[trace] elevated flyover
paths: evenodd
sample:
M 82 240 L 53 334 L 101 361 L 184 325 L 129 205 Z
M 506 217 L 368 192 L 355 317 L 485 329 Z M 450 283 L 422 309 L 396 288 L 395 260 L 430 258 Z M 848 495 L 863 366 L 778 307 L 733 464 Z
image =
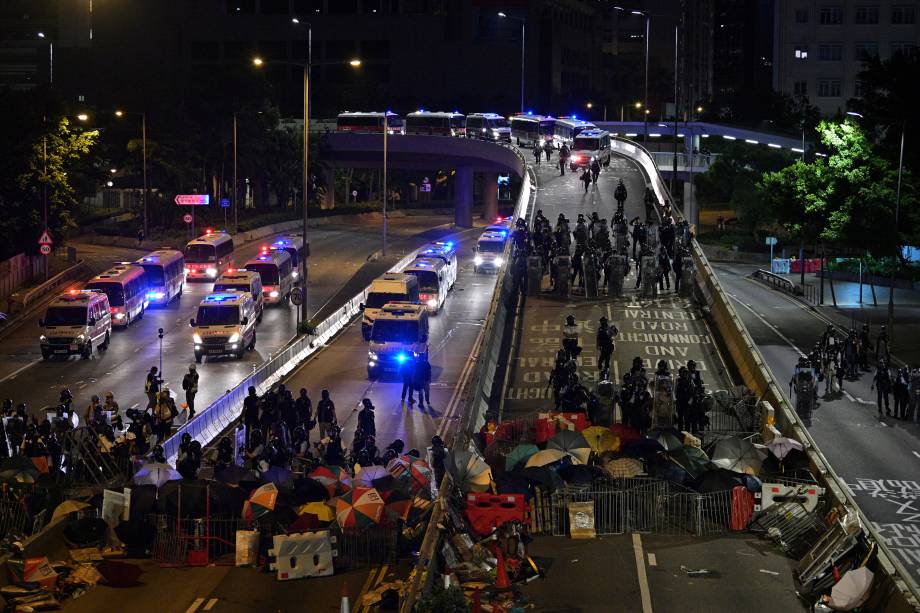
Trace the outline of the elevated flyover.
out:
M 420 135 L 390 135 L 387 139 L 387 169 L 414 170 L 449 169 L 456 171 L 454 179 L 455 223 L 462 227 L 472 227 L 473 183 L 474 173 L 482 173 L 483 179 L 484 218 L 490 219 L 497 215 L 497 174 L 511 174 L 522 177 L 526 162 L 518 150 L 510 146 L 495 142 L 463 138 Z M 320 150 L 322 159 L 329 173 L 336 168 L 382 168 L 384 160 L 384 135 L 343 132 L 327 132 L 320 137 Z M 327 199 L 332 197 L 332 190 L 327 190 Z

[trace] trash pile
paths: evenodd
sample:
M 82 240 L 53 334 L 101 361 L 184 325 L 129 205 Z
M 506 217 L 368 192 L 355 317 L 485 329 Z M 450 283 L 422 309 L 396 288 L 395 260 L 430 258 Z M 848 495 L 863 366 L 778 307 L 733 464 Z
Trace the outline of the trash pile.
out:
M 581 413 L 547 413 L 534 420 L 489 421 L 480 432 L 479 446 L 450 452 L 445 463 L 448 487 L 444 517 L 439 526 L 443 537 L 438 551 L 441 575 L 435 583 L 458 587 L 473 607 L 504 607 L 525 605 L 520 587 L 546 575 L 528 552 L 528 545 L 542 530 L 544 510 L 540 507 L 550 495 L 577 491 L 580 508 L 555 508 L 553 522 L 567 513 L 568 534 L 573 538 L 593 538 L 594 492 L 630 480 L 674 484 L 691 495 L 726 494 L 722 531 L 755 530 L 776 543 L 791 557 L 802 558 L 831 525 L 820 513 L 824 491 L 808 473 L 808 458 L 801 444 L 770 427 L 763 433 L 770 439 L 764 444 L 761 433 L 745 437 L 716 435 L 707 446 L 691 434 L 672 428 L 655 428 L 643 434 L 628 425 L 594 426 Z M 810 588 L 829 588 L 812 578 Z

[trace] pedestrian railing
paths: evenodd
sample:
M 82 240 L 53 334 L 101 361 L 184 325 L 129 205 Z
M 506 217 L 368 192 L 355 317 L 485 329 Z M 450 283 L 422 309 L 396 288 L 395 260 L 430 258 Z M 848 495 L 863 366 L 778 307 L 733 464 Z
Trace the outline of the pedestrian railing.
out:
M 751 277 L 768 285 L 776 289 L 784 291 L 791 294 L 797 294 L 796 286 L 793 282 L 786 278 L 762 269 L 760 269 L 751 274 Z
M 675 156 L 676 155 L 677 166 L 676 167 L 678 172 L 705 172 L 717 159 L 719 154 L 708 154 L 698 153 L 694 154 L 666 152 L 649 152 L 658 168 L 664 172 L 673 172 L 674 168 Z

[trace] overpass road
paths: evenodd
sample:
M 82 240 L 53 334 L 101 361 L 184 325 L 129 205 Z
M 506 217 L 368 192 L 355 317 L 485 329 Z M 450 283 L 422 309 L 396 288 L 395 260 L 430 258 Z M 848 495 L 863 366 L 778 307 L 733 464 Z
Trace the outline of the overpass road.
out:
M 15 403 L 26 402 L 32 414 L 37 415 L 41 408 L 57 403 L 61 387 L 68 387 L 75 396 L 75 407 L 81 415 L 92 395 L 112 391 L 122 410 L 147 404 L 142 384 L 150 367 L 159 364 L 158 328 L 164 328 L 162 363 L 167 386 L 181 397 L 181 380 L 193 358 L 188 320 L 193 317 L 198 304 L 210 291 L 212 283 L 186 283 L 182 299 L 164 308 L 148 310 L 144 317 L 125 330 L 115 330 L 109 351 L 96 353 L 90 360 L 81 360 L 78 356 L 42 362 L 38 344 L 40 312 L 3 337 L 0 364 L 0 398 L 11 398 Z M 310 301 L 314 311 L 331 298 L 380 246 L 379 229 L 363 222 L 311 229 Z M 282 347 L 294 335 L 297 317 L 294 306 L 266 307 L 263 321 L 259 326 L 257 348 L 238 361 L 227 358 L 209 360 L 199 366 L 200 380 L 196 408 L 201 410 L 226 390 L 234 386 L 272 353 Z M 431 239 L 425 232 L 436 226 L 444 226 L 450 219 L 445 216 L 393 217 L 390 223 L 395 252 L 416 247 Z M 88 245 L 77 245 L 97 270 L 113 262 L 137 259 L 143 251 Z M 238 247 L 235 262 L 242 263 L 273 239 L 267 238 Z M 348 251 L 341 248 L 342 244 L 350 245 Z
M 870 390 L 873 372 L 861 372 L 855 381 L 844 380 L 843 393 L 826 394 L 824 384 L 819 384 L 820 396 L 809 431 L 835 471 L 845 481 L 859 505 L 895 554 L 916 580 L 920 577 L 920 425 L 878 414 L 877 392 Z M 815 311 L 796 300 L 748 278 L 756 266 L 715 264 L 714 268 L 777 381 L 786 393 L 795 363 L 801 352 L 808 352 L 824 331 L 827 324 L 833 322 L 840 328 L 853 324 Z

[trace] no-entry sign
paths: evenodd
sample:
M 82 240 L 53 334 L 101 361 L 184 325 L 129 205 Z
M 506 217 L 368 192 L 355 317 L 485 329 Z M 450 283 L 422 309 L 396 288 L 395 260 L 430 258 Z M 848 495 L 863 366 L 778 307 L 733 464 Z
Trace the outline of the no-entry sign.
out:
M 210 196 L 207 194 L 180 194 L 175 196 L 175 202 L 177 205 L 188 206 L 208 206 L 210 202 Z

